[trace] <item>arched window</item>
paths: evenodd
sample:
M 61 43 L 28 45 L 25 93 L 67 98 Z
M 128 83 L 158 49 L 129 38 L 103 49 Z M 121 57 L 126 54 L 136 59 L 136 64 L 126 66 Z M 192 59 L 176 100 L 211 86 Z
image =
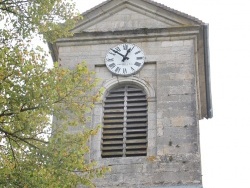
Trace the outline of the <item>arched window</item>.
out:
M 119 157 L 146 156 L 147 154 L 147 127 L 148 122 L 147 109 L 147 100 L 146 95 L 142 89 L 136 86 L 125 85 L 114 88 L 107 93 L 104 103 L 103 127 L 102 138 L 102 158 Z

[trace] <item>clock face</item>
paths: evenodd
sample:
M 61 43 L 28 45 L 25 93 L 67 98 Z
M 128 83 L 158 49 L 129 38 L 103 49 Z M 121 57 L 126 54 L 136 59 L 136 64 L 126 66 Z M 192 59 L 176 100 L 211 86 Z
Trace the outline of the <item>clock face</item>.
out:
M 106 56 L 105 61 L 107 68 L 113 73 L 117 75 L 126 76 L 132 75 L 138 72 L 143 66 L 145 58 L 144 55 L 143 51 L 137 46 L 133 44 L 124 43 L 126 44 L 121 44 L 117 46 L 110 49 Z

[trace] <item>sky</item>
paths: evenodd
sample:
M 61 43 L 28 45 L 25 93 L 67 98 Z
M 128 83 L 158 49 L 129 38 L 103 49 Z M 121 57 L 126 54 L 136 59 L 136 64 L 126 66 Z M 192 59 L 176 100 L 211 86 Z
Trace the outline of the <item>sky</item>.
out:
M 203 188 L 246 188 L 250 187 L 249 183 L 250 159 L 250 124 L 249 120 L 250 114 L 250 101 L 249 97 L 250 79 L 250 23 L 250 6 L 247 0 L 154 0 L 176 10 L 177 10 L 193 16 L 209 24 L 210 62 L 213 109 L 214 118 L 207 120 L 205 119 L 200 121 L 200 133 L 202 162 Z M 105 0 L 92 0 L 88 1 L 80 0 L 75 0 L 77 4 L 78 9 L 83 12 L 95 6 Z

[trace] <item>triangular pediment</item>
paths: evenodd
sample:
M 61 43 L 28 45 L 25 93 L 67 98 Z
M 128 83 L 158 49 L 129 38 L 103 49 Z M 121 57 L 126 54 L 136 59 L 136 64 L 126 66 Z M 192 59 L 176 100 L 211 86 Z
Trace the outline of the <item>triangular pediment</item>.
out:
M 199 20 L 190 16 L 170 8 L 158 3 L 156 3 L 150 0 L 108 0 L 103 3 L 84 13 L 83 14 L 84 19 L 79 23 L 73 31 L 74 33 L 89 32 L 96 32 L 115 31 L 132 30 L 142 28 L 163 28 L 178 27 L 190 25 L 190 26 L 203 24 L 200 20 Z
M 104 31 L 131 30 L 139 28 L 164 28 L 173 26 L 177 26 L 179 25 L 170 21 L 163 21 L 157 20 L 149 16 L 145 15 L 142 14 L 136 11 L 132 10 L 128 8 L 126 8 L 122 10 L 113 14 L 107 18 L 102 20 L 99 22 L 84 29 L 84 30 L 88 32 L 99 31 Z

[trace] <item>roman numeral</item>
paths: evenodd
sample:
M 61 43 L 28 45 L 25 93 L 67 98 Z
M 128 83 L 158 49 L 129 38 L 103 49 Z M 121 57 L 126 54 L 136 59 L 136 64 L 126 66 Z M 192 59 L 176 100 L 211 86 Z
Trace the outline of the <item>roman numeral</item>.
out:
M 135 71 L 135 68 L 134 70 L 132 66 L 131 69 L 133 73 Z
M 126 68 L 123 68 L 123 74 L 126 74 L 127 72 Z
M 137 62 L 136 61 L 134 65 L 138 66 L 139 68 L 141 65 L 141 63 Z
M 114 58 L 108 59 L 110 58 L 105 59 L 109 62 L 110 62 L 114 61 Z
M 112 52 L 110 52 L 108 53 L 115 56 L 116 54 Z
M 117 67 L 115 70 L 116 73 L 119 73 L 120 71 L 120 67 Z
M 138 51 L 134 54 L 136 55 L 140 53 L 142 51 Z
M 128 48 L 128 44 L 124 44 L 123 47 L 124 50 L 127 50 Z
M 135 59 L 140 60 L 144 59 L 142 58 L 144 57 L 138 57 Z
M 116 47 L 115 50 L 119 52 L 122 50 L 118 47 Z
M 108 66 L 112 69 L 116 66 L 115 63 L 113 63 Z

